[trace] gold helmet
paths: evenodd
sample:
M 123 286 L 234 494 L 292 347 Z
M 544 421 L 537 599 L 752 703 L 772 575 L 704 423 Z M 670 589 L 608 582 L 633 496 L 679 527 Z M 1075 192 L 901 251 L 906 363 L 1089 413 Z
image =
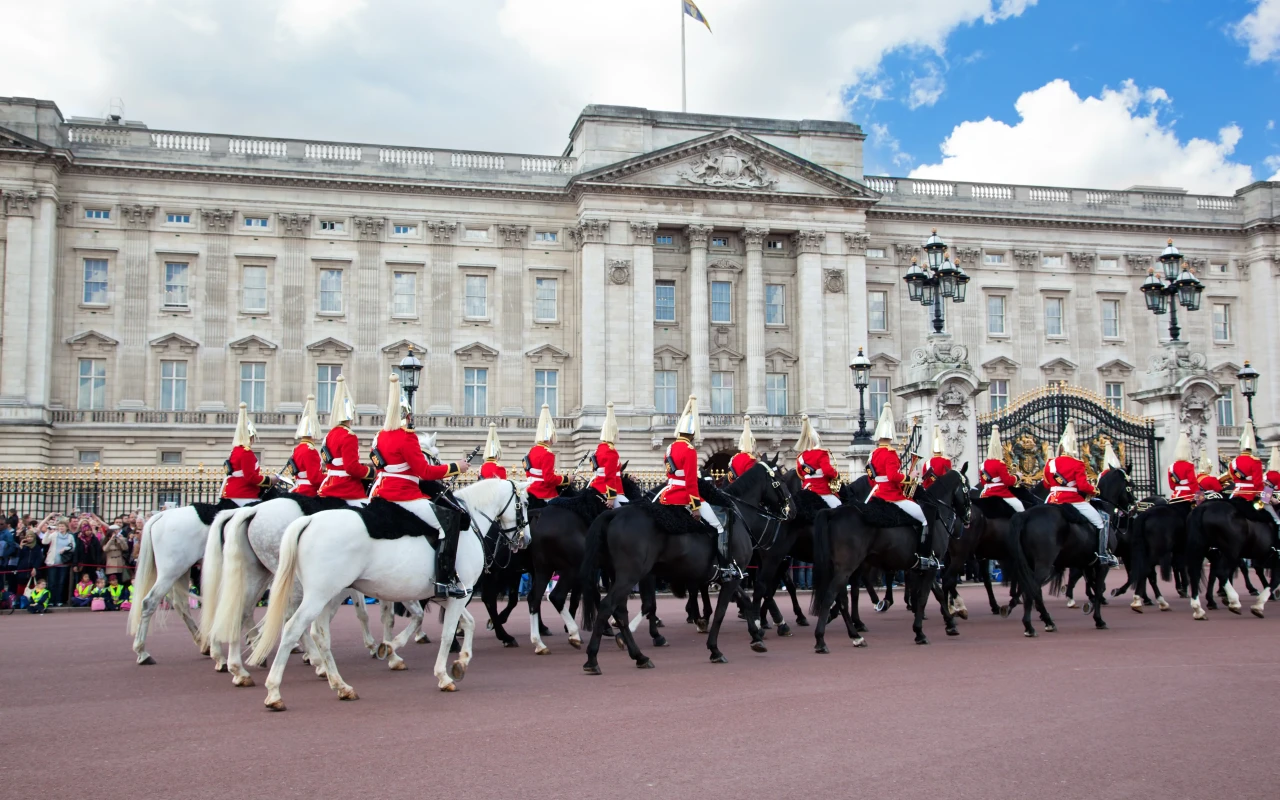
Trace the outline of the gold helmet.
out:
M 619 431 L 617 422 L 614 411 L 614 403 L 608 402 L 606 406 L 606 416 L 601 430 L 600 441 L 612 444 L 616 444 Z
M 678 420 L 675 432 L 677 436 L 684 436 L 695 440 L 701 439 L 700 424 L 700 417 L 697 411 L 696 396 L 691 394 Z
M 406 427 L 407 419 L 412 413 L 412 408 L 408 401 L 406 393 L 400 388 L 399 379 L 395 374 L 390 374 L 389 379 L 388 402 L 382 431 L 391 431 L 401 428 Z
M 1073 420 L 1068 420 L 1064 429 L 1059 445 L 1060 454 L 1075 458 L 1079 458 L 1079 450 L 1075 426 Z
M 541 443 L 549 445 L 554 445 L 557 441 L 557 434 L 553 418 L 552 418 L 548 404 L 544 403 L 542 406 L 535 433 L 535 443 Z
M 801 414 L 801 420 L 802 428 L 798 439 L 795 446 L 796 451 L 802 453 L 809 450 L 820 448 L 821 444 L 820 438 L 816 431 L 812 426 L 809 416 L 806 414 Z
M 1196 470 L 1199 475 L 1212 475 L 1215 471 L 1209 453 L 1209 449 L 1207 445 L 1202 446 Z
M 895 425 L 892 411 L 890 406 L 887 402 L 883 407 L 874 432 L 873 437 L 878 443 L 888 442 L 891 445 L 895 436 Z
M 1185 430 L 1179 432 L 1179 434 L 1175 447 L 1172 460 L 1175 462 L 1182 461 L 1192 461 L 1190 438 Z
M 998 426 L 993 424 L 992 426 L 991 433 L 986 455 L 986 460 L 1003 461 L 1003 446 L 1000 437 L 1000 432 Z
M 941 434 L 940 427 L 935 425 L 933 438 L 932 453 L 935 455 L 941 456 L 944 451 L 944 445 L 943 438 Z
M 319 438 L 319 423 L 316 410 L 316 399 L 314 394 L 309 394 L 303 407 L 295 434 L 295 439 L 309 439 L 314 440 Z
M 750 454 L 754 454 L 756 443 L 754 435 L 751 430 L 750 419 L 750 415 L 744 415 L 743 422 L 743 430 L 739 440 L 738 447 L 739 451 Z
M 1251 453 L 1257 449 L 1256 437 L 1253 423 L 1251 419 L 1245 419 L 1244 429 L 1239 441 L 1239 446 L 1241 453 Z
M 484 461 L 498 461 L 501 457 L 501 447 L 497 431 L 497 427 L 495 423 L 490 423 L 486 442 L 484 448 L 483 455 Z
M 256 436 L 256 429 L 248 415 L 246 402 L 241 402 L 239 406 L 236 427 L 233 440 L 233 447 L 239 447 L 251 448 L 253 440 Z
M 332 399 L 330 417 L 329 421 L 331 428 L 351 423 L 356 417 L 354 401 L 348 389 L 343 375 L 338 375 L 336 385 Z

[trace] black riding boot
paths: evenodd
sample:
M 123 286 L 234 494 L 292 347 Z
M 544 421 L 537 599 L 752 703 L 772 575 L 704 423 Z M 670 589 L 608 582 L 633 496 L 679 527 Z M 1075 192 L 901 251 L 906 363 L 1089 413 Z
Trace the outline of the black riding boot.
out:
M 1108 547 L 1109 541 L 1109 516 L 1103 515 L 1104 524 L 1099 530 L 1099 537 L 1097 551 L 1096 555 L 1099 563 L 1103 566 L 1109 568 L 1119 568 L 1119 563 L 1118 558 L 1110 552 Z
M 744 576 L 743 572 L 730 557 L 729 548 L 729 530 L 723 526 L 718 529 L 717 536 L 717 558 L 718 580 L 722 582 L 736 579 L 741 580 Z
M 441 597 L 447 597 L 460 599 L 467 597 L 467 591 L 460 583 L 455 568 L 455 563 L 459 536 L 459 532 L 455 526 L 448 526 L 441 541 L 437 557 L 436 576 L 436 596 Z
M 917 562 L 912 569 L 920 571 L 938 570 L 941 566 L 940 562 L 935 556 L 928 543 L 928 525 L 920 527 L 920 541 L 917 553 Z

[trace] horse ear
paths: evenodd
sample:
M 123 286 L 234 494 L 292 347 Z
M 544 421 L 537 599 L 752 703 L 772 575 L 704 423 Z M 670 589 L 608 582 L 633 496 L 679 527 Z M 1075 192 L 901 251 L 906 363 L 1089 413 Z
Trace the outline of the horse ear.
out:
M 1132 471 L 1132 465 L 1131 461 L 1127 461 L 1124 465 L 1124 469 L 1127 473 Z
M 627 468 L 629 464 L 629 460 L 622 463 L 619 469 L 620 473 L 626 472 Z
M 965 461 L 962 465 L 960 469 L 961 474 L 966 475 L 967 478 L 967 470 L 969 465 L 969 461 Z

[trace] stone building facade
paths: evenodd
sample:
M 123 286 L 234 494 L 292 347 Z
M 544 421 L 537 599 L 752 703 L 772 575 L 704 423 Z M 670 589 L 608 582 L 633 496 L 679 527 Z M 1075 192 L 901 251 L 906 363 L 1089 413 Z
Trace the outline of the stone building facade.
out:
M 861 128 L 846 122 L 768 120 L 588 105 L 559 157 L 163 131 L 123 120 L 65 119 L 51 101 L 0 97 L 0 262 L 3 268 L 0 362 L 0 456 L 10 465 L 219 463 L 225 456 L 238 401 L 255 409 L 268 465 L 285 459 L 296 414 L 308 392 L 325 401 L 338 373 L 352 383 L 365 429 L 379 424 L 386 377 L 412 346 L 426 366 L 415 402 L 421 426 L 440 430 L 446 454 L 470 450 L 496 421 L 511 463 L 528 447 L 540 403 L 553 405 L 569 462 L 593 447 L 607 401 L 615 403 L 622 429 L 621 449 L 634 466 L 656 467 L 686 395 L 700 397 L 708 459 L 734 445 L 744 412 L 751 414 L 763 449 L 791 448 L 801 412 L 811 414 L 835 451 L 847 450 L 860 407 L 848 365 L 860 347 L 874 362 L 868 406 L 891 401 L 902 422 L 919 414 L 927 424 L 969 418 L 1055 380 L 1083 386 L 1131 413 L 1156 416 L 1165 437 L 1192 423 L 1203 446 L 1228 448 L 1246 411 L 1234 375 L 1247 358 L 1264 376 L 1254 407 L 1262 435 L 1277 439 L 1280 184 L 1256 183 L 1224 198 L 1149 186 L 1120 191 L 864 177 Z M 965 305 L 947 304 L 946 337 L 929 338 L 929 312 L 908 300 L 902 275 L 934 226 L 972 279 Z M 1202 311 L 1182 316 L 1184 348 L 1167 346 L 1166 319 L 1146 312 L 1138 286 L 1171 236 L 1206 284 Z M 956 457 L 975 457 L 973 432 L 956 423 L 947 430 Z

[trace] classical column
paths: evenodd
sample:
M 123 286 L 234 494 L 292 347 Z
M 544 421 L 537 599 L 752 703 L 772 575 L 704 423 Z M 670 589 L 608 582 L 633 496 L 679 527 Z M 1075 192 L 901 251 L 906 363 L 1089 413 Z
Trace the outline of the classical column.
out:
M 297 405 L 299 412 L 307 394 L 317 392 L 315 377 L 307 374 L 307 358 L 304 350 L 306 323 L 305 275 L 306 237 L 311 227 L 311 215 L 279 212 L 277 218 L 283 241 L 278 275 L 281 287 L 281 317 L 282 325 L 279 365 L 282 391 L 280 397 L 282 408 Z
M 4 191 L 0 196 L 0 208 L 6 215 L 7 228 L 5 248 L 3 314 L 0 324 L 4 338 L 0 346 L 0 400 L 6 405 L 25 405 L 29 403 L 27 377 L 28 358 L 27 339 L 36 309 L 31 297 L 37 274 L 34 269 L 35 214 L 41 203 L 35 192 L 20 189 Z
M 792 236 L 797 255 L 797 272 L 799 340 L 799 390 L 800 412 L 820 415 L 826 413 L 824 388 L 825 380 L 824 359 L 825 339 L 823 305 L 823 278 L 821 264 L 821 249 L 825 236 L 825 232 L 814 230 L 801 230 Z
M 653 245 L 657 224 L 648 222 L 632 222 L 630 226 L 633 239 L 633 268 L 631 272 L 633 309 L 634 346 L 631 360 L 635 365 L 632 401 L 634 414 L 651 414 L 655 412 L 654 397 L 654 374 L 652 364 L 654 345 L 654 302 Z
M 148 318 L 147 299 L 153 283 L 149 278 L 149 228 L 157 207 L 136 205 L 120 207 L 120 216 L 125 229 L 120 290 L 122 318 L 118 364 L 143 365 L 147 363 L 146 336 Z M 145 379 L 119 381 L 119 408 L 144 408 L 147 385 Z M 140 374 L 145 374 L 147 370 L 140 370 Z
M 74 217 L 77 206 L 73 201 L 59 201 L 56 206 L 56 273 L 54 287 L 54 298 L 73 297 L 77 283 L 76 278 L 80 269 L 69 243 L 74 233 L 68 226 Z M 50 406 L 69 407 L 73 405 L 67 394 L 70 389 L 70 366 L 63 350 L 55 349 L 50 361 Z M 75 334 L 71 327 L 77 305 L 63 300 L 52 303 L 54 312 L 52 342 L 54 347 Z M 2 256 L 4 247 L 0 243 L 0 272 L 3 268 Z M 4 297 L 3 284 L 0 281 L 0 297 Z
M 453 359 L 453 321 L 461 317 L 461 308 L 453 306 L 452 293 L 455 272 L 453 246 L 457 226 L 455 222 L 427 221 L 426 226 L 432 237 L 429 251 L 430 303 L 426 306 L 432 310 L 430 316 L 428 370 L 424 376 L 430 403 L 427 413 L 445 415 L 453 413 L 452 401 L 455 370 Z
M 852 385 L 852 373 L 847 367 L 860 348 L 869 347 L 868 334 L 866 277 L 866 253 L 870 238 L 869 234 L 865 232 L 844 233 L 846 252 L 846 262 L 847 346 L 842 372 L 844 380 L 849 388 L 849 413 L 857 415 L 857 391 Z
M 760 227 L 749 227 L 744 229 L 746 248 L 746 344 L 747 414 L 761 415 L 767 412 L 765 390 L 765 295 L 763 269 L 763 243 L 769 229 Z
M 200 211 L 209 247 L 205 265 L 204 296 L 201 309 L 203 326 L 200 366 L 200 400 L 197 411 L 222 411 L 226 409 L 227 394 L 225 388 L 228 335 L 228 297 L 230 262 L 230 233 L 234 225 L 235 214 L 233 210 L 214 209 Z
M 523 403 L 525 393 L 523 348 L 525 324 L 523 309 L 523 249 L 527 239 L 528 227 L 524 225 L 497 225 L 502 245 L 501 256 L 497 279 L 501 308 L 499 339 L 501 349 L 498 372 L 500 407 L 499 414 L 518 416 L 525 414 Z
M 690 294 L 690 321 L 689 328 L 691 393 L 697 395 L 700 410 L 707 411 L 710 407 L 709 327 L 709 307 L 707 267 L 708 239 L 714 227 L 709 225 L 691 225 L 685 229 L 690 248 L 689 290 Z
M 371 217 L 358 217 L 354 220 L 357 242 L 357 262 L 355 266 L 355 313 L 349 324 L 354 322 L 353 344 L 356 352 L 352 356 L 355 386 L 363 391 L 366 402 L 361 404 L 381 409 L 385 399 L 385 388 L 388 375 L 382 365 L 379 348 L 388 315 L 380 286 L 383 269 L 381 253 L 381 241 L 386 219 Z M 382 397 L 367 387 L 377 387 Z
M 604 243 L 609 224 L 609 220 L 583 219 L 572 232 L 573 238 L 581 249 L 581 271 L 582 279 L 580 320 L 598 318 L 605 305 L 605 251 Z M 603 414 L 606 402 L 607 361 L 605 337 L 598 331 L 588 331 L 584 323 L 581 331 L 582 345 L 582 414 Z

